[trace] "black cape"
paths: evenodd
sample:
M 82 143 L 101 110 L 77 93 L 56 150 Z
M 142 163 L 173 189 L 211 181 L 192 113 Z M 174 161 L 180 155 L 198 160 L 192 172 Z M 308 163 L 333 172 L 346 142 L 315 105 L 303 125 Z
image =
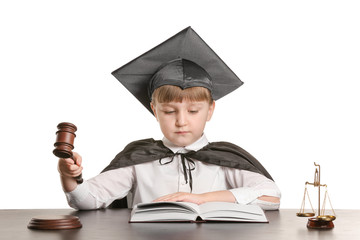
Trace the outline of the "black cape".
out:
M 225 167 L 228 167 L 260 173 L 270 179 L 273 180 L 271 176 L 257 159 L 240 147 L 228 142 L 212 142 L 197 151 L 191 151 L 187 153 L 174 153 L 164 145 L 162 141 L 157 140 L 151 139 L 145 139 L 132 142 L 125 147 L 123 151 L 120 152 L 102 172 L 104 172 L 115 169 L 140 164 L 178 155 L 182 155 L 189 160 L 196 160 L 207 163 Z
M 242 170 L 246 170 L 262 174 L 268 178 L 274 180 L 257 159 L 240 147 L 228 142 L 212 142 L 197 151 L 190 151 L 186 153 L 174 153 L 164 145 L 162 141 L 151 139 L 145 139 L 132 142 L 125 147 L 124 150 L 120 152 L 102 172 L 124 167 L 131 166 L 148 162 L 159 160 L 162 165 L 161 160 L 170 156 L 171 161 L 164 164 L 170 163 L 175 155 L 181 155 L 182 162 L 184 169 L 184 174 L 186 181 L 188 180 L 187 172 L 189 173 L 190 181 L 190 187 L 192 187 L 191 171 L 195 169 L 195 164 L 193 160 L 197 160 L 206 163 L 226 167 L 234 168 Z M 127 207 L 122 203 L 118 202 L 113 204 L 109 207 Z M 193 169 L 188 163 L 187 167 L 185 162 L 191 162 L 193 165 Z

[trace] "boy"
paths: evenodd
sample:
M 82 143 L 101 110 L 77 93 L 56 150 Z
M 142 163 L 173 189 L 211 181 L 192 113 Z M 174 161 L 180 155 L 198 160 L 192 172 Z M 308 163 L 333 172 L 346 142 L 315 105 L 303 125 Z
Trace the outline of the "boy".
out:
M 82 158 L 75 152 L 76 165 L 72 159 L 60 159 L 58 168 L 61 176 L 61 181 L 69 203 L 73 207 L 77 209 L 95 209 L 108 207 L 114 200 L 124 198 L 131 192 L 132 196 L 131 202 L 133 206 L 141 202 L 162 201 L 185 201 L 200 204 L 210 201 L 237 202 L 243 204 L 257 204 L 266 209 L 279 209 L 280 192 L 268 173 L 256 159 L 239 147 L 228 143 L 209 143 L 203 132 L 207 121 L 211 119 L 215 106 L 214 98 L 218 99 L 241 85 L 240 81 L 215 54 L 217 65 L 209 55 L 212 51 L 191 28 L 187 28 L 157 47 L 141 56 L 113 73 L 155 116 L 159 124 L 164 137 L 162 141 L 156 141 L 152 139 L 146 139 L 130 143 L 110 164 L 101 174 L 79 185 L 74 178 L 82 173 Z M 179 46 L 171 47 L 174 42 L 182 45 L 191 45 L 190 50 L 186 49 L 180 54 L 178 50 L 172 55 L 171 51 Z M 200 65 L 186 58 L 197 59 L 199 55 L 205 58 L 204 65 Z M 213 71 L 213 67 L 221 66 L 219 77 L 207 71 Z M 221 85 L 224 80 L 233 78 L 231 82 L 226 82 L 226 86 L 232 86 L 230 90 Z M 145 73 L 137 74 L 134 69 L 142 71 L 147 68 L 152 74 Z M 158 60 L 158 56 L 166 56 L 164 59 Z M 151 64 L 144 60 L 152 59 Z M 202 49 L 206 52 L 201 54 Z M 136 65 L 145 64 L 140 67 Z

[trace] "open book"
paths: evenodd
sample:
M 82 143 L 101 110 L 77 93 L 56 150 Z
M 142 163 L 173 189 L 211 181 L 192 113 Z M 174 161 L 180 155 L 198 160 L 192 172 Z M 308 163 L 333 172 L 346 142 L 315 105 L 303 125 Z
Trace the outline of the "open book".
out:
M 155 202 L 153 203 L 141 203 L 135 206 L 132 211 L 131 214 L 130 222 L 197 222 L 218 221 L 241 222 L 268 222 L 263 210 L 258 205 L 247 205 L 224 202 L 209 202 L 199 205 L 187 202 Z

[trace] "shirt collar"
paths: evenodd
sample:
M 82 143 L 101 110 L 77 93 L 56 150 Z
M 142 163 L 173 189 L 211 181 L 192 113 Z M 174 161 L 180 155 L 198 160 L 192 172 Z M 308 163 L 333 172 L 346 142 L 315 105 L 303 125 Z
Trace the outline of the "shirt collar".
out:
M 198 140 L 193 143 L 189 145 L 184 147 L 180 147 L 175 145 L 165 137 L 162 139 L 164 145 L 169 148 L 172 152 L 176 153 L 177 152 L 183 152 L 194 151 L 198 151 L 209 143 L 204 133 Z

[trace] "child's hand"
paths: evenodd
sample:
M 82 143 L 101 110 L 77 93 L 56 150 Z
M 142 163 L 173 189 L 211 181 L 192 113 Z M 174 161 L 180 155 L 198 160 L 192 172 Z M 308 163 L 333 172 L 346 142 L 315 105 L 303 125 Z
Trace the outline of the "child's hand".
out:
M 197 194 L 182 192 L 179 192 L 167 195 L 166 195 L 154 200 L 153 202 L 189 202 L 194 203 L 199 205 L 205 202 L 206 202 L 203 194 Z
M 159 202 L 163 201 L 167 202 L 172 201 L 176 201 L 191 202 L 199 205 L 204 203 L 207 202 L 233 202 L 233 204 L 236 200 L 233 194 L 228 190 L 222 190 L 218 191 L 210 192 L 199 194 L 187 193 L 183 192 L 179 192 L 167 195 L 164 196 L 154 200 L 154 202 Z
M 82 160 L 81 156 L 78 153 L 74 152 L 73 155 L 74 160 L 75 158 L 75 162 L 73 159 L 69 158 L 66 159 L 60 158 L 58 164 L 58 170 L 61 176 L 74 178 L 75 177 L 79 176 L 82 173 L 83 167 L 81 166 Z

